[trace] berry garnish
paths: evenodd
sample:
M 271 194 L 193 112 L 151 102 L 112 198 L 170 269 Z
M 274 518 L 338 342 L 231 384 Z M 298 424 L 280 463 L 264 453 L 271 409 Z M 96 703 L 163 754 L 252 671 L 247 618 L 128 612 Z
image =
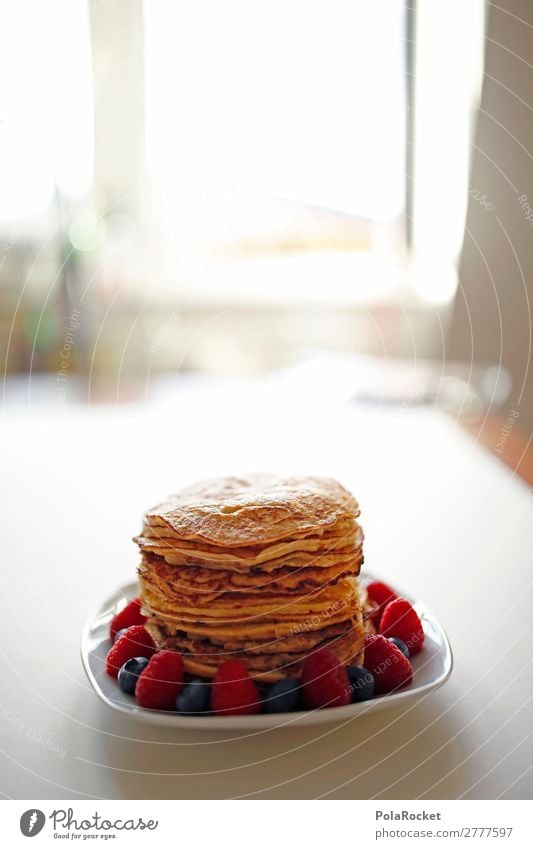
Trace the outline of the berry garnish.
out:
M 410 656 L 409 649 L 405 642 L 397 637 L 388 637 L 389 641 L 395 644 L 408 660 Z
M 127 631 L 114 643 L 107 656 L 106 661 L 106 671 L 112 677 L 117 678 L 119 670 L 126 661 L 134 657 L 144 656 L 149 657 L 155 652 L 155 645 L 150 635 L 142 625 L 135 625 L 125 630 Z
M 350 682 L 351 690 L 352 702 L 357 703 L 371 699 L 374 693 L 375 682 L 372 673 L 365 667 L 353 665 L 347 668 L 347 674 Z
M 138 678 L 149 662 L 149 659 L 145 657 L 134 657 L 124 663 L 118 673 L 118 685 L 123 692 L 129 695 L 134 695 Z
M 382 635 L 367 635 L 365 639 L 364 658 L 365 667 L 371 672 L 374 678 L 376 694 L 388 693 L 398 689 L 408 684 L 412 681 L 413 672 L 410 662 L 392 642 Z
M 230 660 L 223 663 L 218 670 L 212 686 L 211 701 L 212 710 L 217 713 L 229 715 L 254 714 L 259 713 L 261 709 L 261 703 L 258 690 L 254 682 L 249 675 L 245 665 L 241 662 L 236 660 Z
M 368 597 L 375 607 L 370 614 L 370 618 L 375 625 L 378 626 L 383 611 L 386 605 L 397 597 L 396 593 L 385 583 L 378 581 L 372 581 L 366 587 Z
M 300 683 L 298 679 L 292 678 L 285 678 L 273 684 L 267 691 L 264 700 L 264 712 L 270 714 L 288 712 L 294 711 L 298 709 L 300 701 Z
M 116 633 L 121 630 L 136 625 L 141 625 L 145 622 L 147 617 L 141 613 L 141 600 L 137 598 L 132 601 L 113 618 L 110 625 L 110 638 L 113 643 Z
M 112 639 L 112 643 L 116 643 L 120 637 L 124 635 L 127 629 L 128 628 L 123 628 L 118 631 L 117 631 Z
M 306 706 L 312 709 L 339 706 L 349 704 L 351 700 L 351 686 L 345 668 L 340 662 L 334 652 L 327 648 L 322 648 L 315 651 L 305 659 L 302 666 L 301 683 L 303 700 Z
M 372 601 L 377 605 L 385 604 L 397 597 L 397 595 L 392 588 L 383 582 L 377 581 L 373 581 L 366 585 L 367 594 Z
M 205 713 L 209 712 L 210 698 L 210 684 L 199 678 L 194 678 L 184 688 L 177 697 L 176 704 L 176 708 L 179 712 L 184 714 Z
M 387 604 L 382 615 L 379 628 L 380 633 L 387 637 L 396 637 L 401 639 L 407 646 L 412 657 L 421 650 L 424 640 L 424 632 L 420 618 L 410 603 L 402 598 L 398 598 Z
M 135 693 L 139 705 L 144 708 L 160 710 L 175 710 L 176 700 L 183 687 L 184 667 L 181 655 L 177 652 L 169 650 L 162 650 L 153 655 L 138 680 Z

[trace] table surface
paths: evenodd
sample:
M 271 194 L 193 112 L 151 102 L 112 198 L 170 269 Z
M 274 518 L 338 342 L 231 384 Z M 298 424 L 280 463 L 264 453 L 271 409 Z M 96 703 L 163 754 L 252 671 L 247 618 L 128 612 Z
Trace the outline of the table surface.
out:
M 326 395 L 277 385 L 185 383 L 152 404 L 111 407 L 21 407 L 5 410 L 0 462 L 3 553 L 1 571 L 3 602 L 0 636 L 0 743 L 2 766 L 0 790 L 5 797 L 42 799 L 81 798 L 530 798 L 533 790 L 532 749 L 532 613 L 533 497 L 525 483 L 474 443 L 451 420 L 433 410 L 339 405 Z M 343 724 L 242 734 L 190 732 L 147 726 L 114 713 L 100 701 L 86 680 L 79 658 L 80 636 L 85 619 L 101 598 L 134 574 L 138 559 L 131 538 L 138 530 L 143 510 L 182 485 L 200 477 L 253 470 L 326 474 L 337 477 L 355 493 L 361 503 L 367 567 L 426 601 L 443 622 L 455 653 L 455 669 L 446 685 L 407 709 L 393 709 Z

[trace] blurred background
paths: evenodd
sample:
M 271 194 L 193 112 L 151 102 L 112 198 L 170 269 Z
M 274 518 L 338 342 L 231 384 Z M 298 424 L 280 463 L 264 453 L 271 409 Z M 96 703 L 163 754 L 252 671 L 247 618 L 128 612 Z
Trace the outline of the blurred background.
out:
M 152 0 L 1 0 L 0 5 L 0 351 L 6 404 L 132 403 L 163 391 L 168 379 L 289 375 L 310 391 L 325 386 L 366 402 L 439 405 L 469 426 L 490 427 L 488 414 L 498 416 L 497 435 L 510 415 L 527 438 L 533 431 L 533 385 L 529 373 L 533 287 L 533 189 L 531 156 L 533 61 L 533 11 L 527 0 L 510 0 L 504 7 L 478 0 L 466 2 L 332 0 L 328 3 Z

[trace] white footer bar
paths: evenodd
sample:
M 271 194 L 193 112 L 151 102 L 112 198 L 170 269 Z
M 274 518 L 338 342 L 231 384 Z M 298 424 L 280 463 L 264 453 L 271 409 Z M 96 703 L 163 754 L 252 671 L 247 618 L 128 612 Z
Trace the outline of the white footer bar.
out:
M 530 823 L 531 805 L 525 801 L 391 801 L 381 802 L 358 800 L 316 802 L 312 801 L 122 800 L 87 801 L 8 800 L 0 802 L 1 843 L 6 846 L 31 845 L 35 848 L 72 842 L 87 845 L 127 847 L 169 847 L 181 849 L 301 849 L 364 849 L 372 845 L 380 847 L 443 847 L 450 846 L 533 847 L 533 829 Z M 36 844 L 28 844 L 33 837 Z

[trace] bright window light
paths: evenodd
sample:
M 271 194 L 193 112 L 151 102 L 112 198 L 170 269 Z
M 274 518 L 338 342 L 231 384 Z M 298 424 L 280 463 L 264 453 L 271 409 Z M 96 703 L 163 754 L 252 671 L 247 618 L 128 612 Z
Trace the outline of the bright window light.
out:
M 442 5 L 431 0 L 419 0 L 417 7 L 417 34 L 415 102 L 415 129 L 413 250 L 414 254 L 414 286 L 427 301 L 436 303 L 450 301 L 456 291 L 457 277 L 454 267 L 462 245 L 468 195 L 468 179 L 474 110 L 479 96 L 483 70 L 484 0 L 450 0 Z
M 169 238 L 192 236 L 198 220 L 216 197 L 227 193 L 242 200 L 241 206 L 251 218 L 272 215 L 263 198 L 286 199 L 379 222 L 390 221 L 403 213 L 405 173 L 405 54 L 404 2 L 391 0 L 386 7 L 363 0 L 337 0 L 315 4 L 298 0 L 276 0 L 260 5 L 244 0 L 193 2 L 186 0 L 150 0 L 144 4 L 146 79 L 146 154 L 162 224 Z
M 45 4 L 40 0 L 0 0 L 3 35 L 0 56 L 0 219 L 5 221 L 35 215 L 43 211 L 52 198 L 56 186 L 62 194 L 74 197 L 84 194 L 90 186 L 92 174 L 93 134 L 92 111 L 92 92 L 88 11 L 85 0 L 51 0 Z

